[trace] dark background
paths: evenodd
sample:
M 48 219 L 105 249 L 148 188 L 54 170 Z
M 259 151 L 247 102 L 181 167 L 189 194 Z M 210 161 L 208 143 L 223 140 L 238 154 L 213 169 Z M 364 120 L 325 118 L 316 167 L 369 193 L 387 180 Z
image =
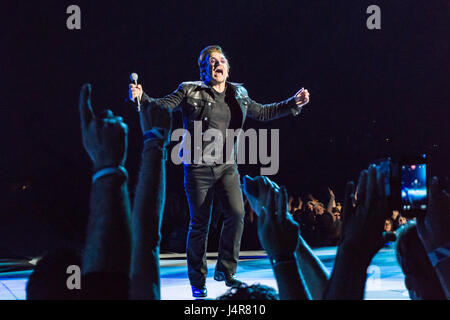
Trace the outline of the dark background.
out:
M 231 65 L 230 81 L 243 82 L 251 97 L 258 102 L 267 103 L 287 99 L 303 86 L 310 91 L 311 101 L 298 118 L 286 118 L 267 123 L 248 120 L 245 128 L 280 128 L 280 170 L 273 180 L 288 187 L 289 193 L 295 195 L 312 193 L 324 202 L 328 200 L 327 187 L 331 186 L 341 201 L 345 182 L 357 178 L 360 170 L 379 157 L 403 153 L 425 153 L 433 155 L 434 172 L 444 179 L 448 177 L 449 143 L 449 51 L 450 19 L 448 1 L 285 1 L 141 1 L 74 1 L 10 2 L 1 4 L 1 78 L 2 98 L 0 102 L 3 143 L 1 162 L 0 255 L 37 255 L 48 249 L 68 245 L 82 245 L 87 218 L 92 165 L 82 147 L 77 106 L 79 90 L 84 81 L 93 85 L 93 105 L 97 112 L 107 107 L 122 116 L 130 128 L 127 166 L 130 176 L 130 192 L 132 196 L 137 177 L 142 143 L 138 118 L 133 106 L 125 102 L 129 72 L 137 72 L 145 91 L 155 98 L 169 93 L 183 81 L 200 79 L 196 62 L 200 50 L 209 44 L 218 44 L 224 48 Z M 168 163 L 168 193 L 185 200 L 181 167 Z M 81 30 L 68 30 L 66 8 L 73 3 L 81 7 Z M 368 30 L 366 9 L 371 3 L 381 7 L 381 30 Z M 259 175 L 259 165 L 240 167 L 241 175 Z M 174 128 L 181 127 L 181 113 L 176 113 Z

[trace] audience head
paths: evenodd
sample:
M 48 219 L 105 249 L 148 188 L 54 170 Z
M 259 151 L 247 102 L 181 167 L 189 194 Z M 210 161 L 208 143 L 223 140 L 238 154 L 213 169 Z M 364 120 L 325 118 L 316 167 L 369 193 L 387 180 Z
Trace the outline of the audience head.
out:
M 407 219 L 405 217 L 401 216 L 400 215 L 398 222 L 398 223 L 400 226 L 405 224 L 407 223 Z
M 417 226 L 413 221 L 400 228 L 397 240 L 396 249 L 397 259 L 405 275 L 405 284 L 409 292 L 410 298 L 414 300 L 430 300 L 445 299 L 445 295 L 435 271 L 430 262 L 417 232 Z
M 333 207 L 332 209 L 332 213 L 335 218 L 339 220 L 340 220 L 341 216 L 340 215 L 340 211 L 337 207 Z
M 385 220 L 384 231 L 388 232 L 392 232 L 394 231 L 393 228 L 393 221 L 391 219 L 387 219 Z
M 314 207 L 314 213 L 320 215 L 322 215 L 325 211 L 325 207 L 322 203 L 318 202 L 317 202 Z
M 395 220 L 399 215 L 400 214 L 398 210 L 393 210 L 392 215 L 392 219 L 394 219 Z
M 66 283 L 69 276 L 67 273 L 67 268 L 72 265 L 81 266 L 81 255 L 78 251 L 70 249 L 61 249 L 47 254 L 38 261 L 33 272 L 30 276 L 26 288 L 26 296 L 27 300 L 67 300 L 76 299 L 77 290 L 69 290 Z
M 259 284 L 248 285 L 243 283 L 239 287 L 235 287 L 230 289 L 223 295 L 217 298 L 217 300 L 279 300 L 278 294 L 274 288 L 265 285 Z

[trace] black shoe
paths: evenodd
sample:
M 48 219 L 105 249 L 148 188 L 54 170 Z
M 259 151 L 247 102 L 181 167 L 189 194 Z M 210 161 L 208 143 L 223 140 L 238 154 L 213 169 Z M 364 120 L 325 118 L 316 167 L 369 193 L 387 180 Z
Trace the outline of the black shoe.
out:
M 231 287 L 238 287 L 244 283 L 234 278 L 234 276 L 222 271 L 215 270 L 214 279 L 217 281 L 225 281 L 226 286 Z
M 205 285 L 198 287 L 192 285 L 191 287 L 192 289 L 192 296 L 197 298 L 206 297 L 207 295 L 207 289 Z

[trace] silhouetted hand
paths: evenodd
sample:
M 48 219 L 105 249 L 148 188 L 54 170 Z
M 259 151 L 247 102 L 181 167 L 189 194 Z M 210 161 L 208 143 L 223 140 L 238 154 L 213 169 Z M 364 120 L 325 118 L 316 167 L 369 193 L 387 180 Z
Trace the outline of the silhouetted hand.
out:
M 128 128 L 121 117 L 112 115 L 114 114 L 109 110 L 104 110 L 98 118 L 94 115 L 91 104 L 91 84 L 84 84 L 81 89 L 79 101 L 79 107 L 81 123 L 82 139 L 84 147 L 94 164 L 94 168 L 96 169 L 121 165 L 125 163 L 127 151 L 127 140 Z
M 281 188 L 264 176 L 258 176 L 253 179 L 245 175 L 244 180 L 244 192 L 249 200 L 251 206 L 258 215 L 258 234 L 261 244 L 268 255 L 274 255 L 291 254 L 296 250 L 299 239 L 299 227 L 288 212 L 288 196 L 285 187 Z
M 347 250 L 352 250 L 355 255 L 368 265 L 373 257 L 385 243 L 384 225 L 385 221 L 391 214 L 388 208 L 387 201 L 384 191 L 384 187 L 382 174 L 378 172 L 375 166 L 371 165 L 368 170 L 363 170 L 360 174 L 357 190 L 357 199 L 355 204 L 354 187 L 354 182 L 347 183 L 345 193 L 345 202 L 343 215 L 342 242 L 341 246 Z
M 420 238 L 427 252 L 431 252 L 437 248 L 450 243 L 450 200 L 448 195 L 439 189 L 438 177 L 434 177 L 432 180 L 429 192 L 428 205 L 428 209 L 425 217 L 421 216 L 417 217 L 417 230 Z
M 270 180 L 266 177 L 262 176 L 258 176 L 254 178 L 252 178 L 247 175 L 245 175 L 243 179 L 243 191 L 248 200 L 250 206 L 259 217 L 260 217 L 262 208 L 265 204 L 266 200 L 266 196 L 270 188 L 271 184 Z
M 140 113 L 140 120 L 142 132 L 144 133 L 151 131 L 161 139 L 163 146 L 167 146 L 170 142 L 170 137 L 172 126 L 172 110 L 156 104 L 151 102 L 149 102 L 142 106 Z

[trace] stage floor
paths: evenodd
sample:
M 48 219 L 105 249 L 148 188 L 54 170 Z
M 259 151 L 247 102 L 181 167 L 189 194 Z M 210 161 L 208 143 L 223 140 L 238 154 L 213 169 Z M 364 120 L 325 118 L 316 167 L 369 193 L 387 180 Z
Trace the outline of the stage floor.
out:
M 404 276 L 396 260 L 394 249 L 390 248 L 384 248 L 376 255 L 368 271 L 368 279 L 366 285 L 365 299 L 381 299 L 385 300 L 396 299 L 409 299 L 404 283 Z M 190 285 L 187 277 L 187 268 L 184 254 L 161 254 L 161 294 L 163 300 L 192 300 Z M 249 284 L 258 283 L 277 288 L 270 264 L 263 251 L 242 251 L 240 257 L 236 278 Z M 27 280 L 31 272 L 30 270 L 0 273 L 0 300 L 25 300 L 25 289 Z M 208 299 L 214 299 L 227 291 L 224 282 L 218 282 L 213 279 L 214 270 L 217 253 L 208 253 L 208 276 L 207 281 Z M 335 247 L 314 249 L 314 251 L 330 272 L 334 262 L 336 251 Z

